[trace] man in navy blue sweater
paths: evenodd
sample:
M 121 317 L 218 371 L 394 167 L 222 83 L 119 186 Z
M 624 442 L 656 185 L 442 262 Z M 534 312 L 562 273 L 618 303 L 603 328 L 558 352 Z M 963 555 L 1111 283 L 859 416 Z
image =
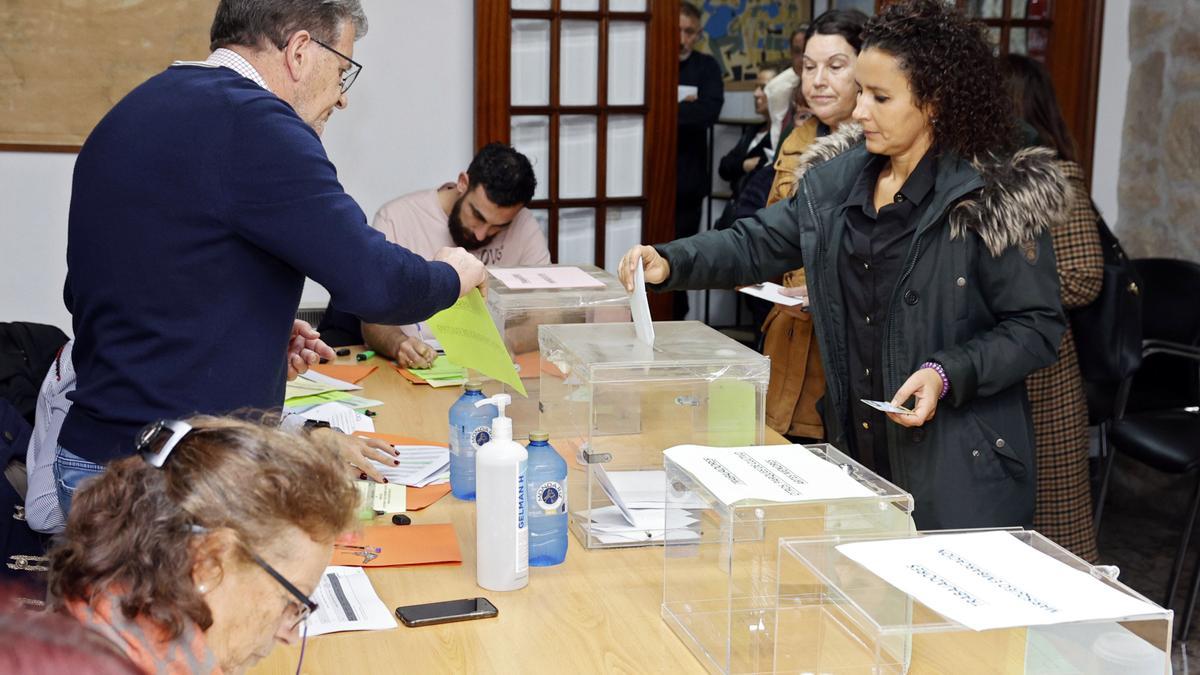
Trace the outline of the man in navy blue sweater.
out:
M 485 279 L 482 263 L 461 249 L 444 249 L 430 262 L 391 243 L 367 224 L 363 211 L 344 191 L 318 137 L 335 108 L 345 108 L 347 90 L 360 66 L 351 59 L 355 40 L 367 31 L 359 0 L 221 0 L 212 27 L 212 55 L 204 62 L 180 62 L 134 89 L 101 120 L 78 153 L 70 208 L 65 301 L 73 316 L 76 389 L 60 435 L 54 471 L 64 512 L 77 485 L 112 459 L 132 454 L 136 431 L 151 421 L 196 413 L 223 414 L 243 409 L 279 409 L 290 370 L 301 371 L 327 349 L 307 324 L 293 322 L 306 275 L 329 289 L 333 303 L 373 323 L 412 324 L 446 308 Z M 355 473 L 369 469 L 365 458 L 383 453 L 347 436 L 340 444 Z

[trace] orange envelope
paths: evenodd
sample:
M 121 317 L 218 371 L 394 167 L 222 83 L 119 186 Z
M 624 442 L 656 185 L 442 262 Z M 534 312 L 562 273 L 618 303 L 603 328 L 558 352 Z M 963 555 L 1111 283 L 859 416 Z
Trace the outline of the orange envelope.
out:
M 377 369 L 377 366 L 369 365 L 351 365 L 317 364 L 309 367 L 313 370 L 329 377 L 356 384 L 370 375 Z
M 448 524 L 398 526 L 392 525 L 371 526 L 339 543 L 334 552 L 331 565 L 375 567 L 440 564 L 461 564 L 462 556 L 453 526 Z M 375 554 L 364 556 L 364 550 L 342 548 L 344 546 L 360 546 Z
M 408 511 L 422 510 L 450 493 L 450 487 L 447 483 L 438 485 L 430 485 L 423 488 L 407 487 L 406 494 L 406 506 Z M 377 438 L 395 445 L 426 445 L 447 447 L 446 443 L 418 439 L 396 435 L 372 432 L 359 432 L 354 435 Z
M 414 384 L 419 384 L 428 385 L 429 383 L 425 380 L 412 373 L 406 368 L 393 363 L 390 365 L 398 374 L 406 380 Z

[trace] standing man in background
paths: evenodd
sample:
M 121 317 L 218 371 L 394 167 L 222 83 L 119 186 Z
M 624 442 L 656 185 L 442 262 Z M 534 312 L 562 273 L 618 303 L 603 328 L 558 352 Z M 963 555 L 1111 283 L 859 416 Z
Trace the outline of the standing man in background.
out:
M 700 10 L 689 2 L 680 2 L 680 28 L 679 77 L 680 95 L 678 115 L 677 178 L 675 239 L 684 238 L 698 233 L 701 218 L 703 200 L 711 190 L 707 150 L 708 130 L 716 123 L 724 102 L 723 81 L 719 66 L 713 57 L 695 51 L 694 47 L 702 32 Z M 675 294 L 673 318 L 677 320 L 684 318 L 688 310 L 687 292 L 680 291 Z

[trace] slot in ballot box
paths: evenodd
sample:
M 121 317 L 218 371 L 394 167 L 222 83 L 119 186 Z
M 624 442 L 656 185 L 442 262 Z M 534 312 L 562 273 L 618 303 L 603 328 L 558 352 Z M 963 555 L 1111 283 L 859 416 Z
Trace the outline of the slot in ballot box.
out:
M 887 674 L 919 673 L 1028 674 L 1164 675 L 1171 672 L 1172 611 L 1162 609 L 1117 580 L 1111 569 L 1090 565 L 1032 530 L 976 530 L 972 531 L 915 533 L 899 539 L 917 546 L 917 553 L 886 548 L 869 553 L 846 545 L 878 544 L 890 537 L 842 537 L 780 541 L 778 606 L 767 626 L 777 635 L 772 673 Z M 900 570 L 896 585 L 872 571 L 872 567 L 890 575 Z M 947 615 L 956 615 L 975 626 L 971 627 Z M 1030 616 L 1038 620 L 1014 626 Z M 907 581 L 920 575 L 916 587 Z
M 541 424 L 568 462 L 568 503 L 571 529 L 586 548 L 662 545 L 666 491 L 662 451 L 674 445 L 692 443 L 715 446 L 760 445 L 764 437 L 764 406 L 770 360 L 700 322 L 654 322 L 656 338 L 652 348 L 636 339 L 633 323 L 607 324 L 542 325 L 538 331 L 541 354 Z
M 594 265 L 551 265 L 539 268 L 491 268 L 486 284 L 486 306 L 517 368 L 528 395 L 523 397 L 504 384 L 492 381 L 484 385 L 488 395 L 503 391 L 513 396 L 507 415 L 513 420 L 513 434 L 515 439 L 525 439 L 538 424 L 539 378 L 538 327 L 545 324 L 561 324 L 626 322 L 631 320 L 629 295 L 615 276 Z M 562 284 L 584 284 L 568 287 L 545 288 L 539 286 Z M 558 277 L 545 275 L 546 269 L 561 273 Z M 509 278 L 512 287 L 500 277 Z
M 710 673 L 772 673 L 777 638 L 775 619 L 779 583 L 778 560 L 781 540 L 839 535 L 904 534 L 916 531 L 912 520 L 913 497 L 828 444 L 767 446 L 752 448 L 706 448 L 682 447 L 667 449 L 664 459 L 670 512 L 686 511 L 691 518 L 665 530 L 666 550 L 662 618 Z

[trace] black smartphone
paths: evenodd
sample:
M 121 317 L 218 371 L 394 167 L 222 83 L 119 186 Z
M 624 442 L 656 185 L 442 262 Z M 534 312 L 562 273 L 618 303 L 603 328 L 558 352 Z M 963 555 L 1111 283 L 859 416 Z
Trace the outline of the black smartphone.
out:
M 415 627 L 493 617 L 498 616 L 498 609 L 485 597 L 472 598 L 398 607 L 395 614 L 406 626 Z

